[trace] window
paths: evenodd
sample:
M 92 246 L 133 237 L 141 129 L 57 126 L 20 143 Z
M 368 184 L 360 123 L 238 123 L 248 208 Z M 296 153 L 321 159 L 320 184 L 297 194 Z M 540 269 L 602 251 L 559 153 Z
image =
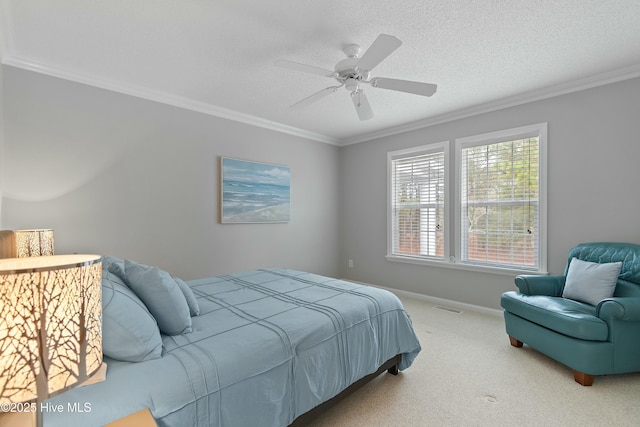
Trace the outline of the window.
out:
M 457 139 L 453 156 L 454 170 L 450 170 L 448 156 L 448 142 L 389 153 L 389 173 L 390 191 L 388 260 L 435 263 L 446 266 L 473 269 L 489 269 L 509 272 L 522 271 L 546 273 L 546 123 L 529 126 Z M 447 179 L 450 175 L 454 181 L 455 197 L 449 199 Z
M 456 153 L 459 163 L 459 197 L 460 237 L 459 254 L 461 262 L 497 267 L 539 271 L 543 265 L 541 246 L 542 242 L 541 214 L 540 155 L 546 127 L 540 125 L 456 140 Z
M 410 150 L 389 153 L 390 180 L 391 254 L 406 257 L 443 259 L 445 255 L 446 190 L 447 143 L 439 143 Z

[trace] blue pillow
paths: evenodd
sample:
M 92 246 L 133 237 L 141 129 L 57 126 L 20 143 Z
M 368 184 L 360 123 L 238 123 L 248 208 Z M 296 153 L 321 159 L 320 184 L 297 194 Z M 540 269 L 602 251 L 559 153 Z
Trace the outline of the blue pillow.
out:
M 194 294 L 192 290 L 186 282 L 179 278 L 174 277 L 175 280 L 183 294 L 186 300 L 189 307 L 191 316 L 197 316 L 200 314 L 200 310 L 199 305 Z
M 139 298 L 125 285 L 119 277 L 105 270 L 102 276 L 102 330 L 103 354 L 114 359 L 131 362 L 140 362 L 161 357 L 162 347 L 162 341 L 156 321 Z
M 114 274 L 124 281 L 125 280 L 124 269 L 124 260 L 111 256 L 103 255 L 102 260 L 102 265 L 103 271 L 108 271 Z
M 127 284 L 144 303 L 157 322 L 161 332 L 167 335 L 178 335 L 192 332 L 192 326 L 189 307 L 184 295 L 176 282 L 169 273 L 158 268 L 137 263 L 126 259 L 124 271 Z

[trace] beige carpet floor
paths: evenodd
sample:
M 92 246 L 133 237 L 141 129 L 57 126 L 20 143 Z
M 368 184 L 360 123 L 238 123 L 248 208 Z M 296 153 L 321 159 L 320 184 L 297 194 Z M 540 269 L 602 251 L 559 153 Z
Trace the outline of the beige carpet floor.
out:
M 420 299 L 400 297 L 410 315 L 423 349 L 411 367 L 397 375 L 383 374 L 314 420 L 309 427 L 414 426 L 640 426 L 640 373 L 597 377 L 592 387 L 583 387 L 574 381 L 571 370 L 527 346 L 516 348 L 510 346 L 501 315 L 465 309 L 460 315 L 434 307 L 442 305 Z

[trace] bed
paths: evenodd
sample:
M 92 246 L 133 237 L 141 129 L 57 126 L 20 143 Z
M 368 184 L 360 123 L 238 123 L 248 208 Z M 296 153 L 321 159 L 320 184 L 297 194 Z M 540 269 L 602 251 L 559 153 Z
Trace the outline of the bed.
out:
M 300 425 L 303 419 L 360 383 L 385 370 L 396 373 L 409 367 L 421 349 L 408 316 L 397 297 L 385 290 L 305 272 L 287 269 L 265 269 L 188 281 L 185 297 L 192 291 L 195 302 L 189 301 L 190 327 L 181 333 L 170 335 L 161 333 L 161 347 L 144 345 L 154 350 L 141 361 L 122 361 L 111 357 L 113 320 L 121 321 L 132 309 L 113 314 L 109 304 L 114 295 L 129 292 L 121 286 L 132 287 L 121 274 L 119 261 L 103 259 L 103 322 L 104 360 L 108 366 L 106 380 L 92 385 L 77 387 L 49 400 L 51 407 L 69 408 L 62 411 L 44 413 L 44 425 L 53 427 L 74 425 L 101 426 L 148 407 L 159 426 L 277 426 Z M 139 344 L 120 340 L 118 344 L 125 352 Z

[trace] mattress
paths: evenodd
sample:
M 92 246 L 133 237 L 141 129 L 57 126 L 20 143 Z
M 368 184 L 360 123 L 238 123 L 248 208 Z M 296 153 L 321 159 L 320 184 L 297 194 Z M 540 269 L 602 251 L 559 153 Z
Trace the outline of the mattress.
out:
M 108 368 L 106 381 L 73 389 L 49 400 L 45 408 L 62 409 L 44 412 L 44 426 L 100 426 L 144 408 L 150 409 L 159 426 L 287 426 L 297 417 L 336 395 L 357 380 L 377 370 L 380 365 L 397 354 L 403 355 L 399 370 L 407 369 L 421 350 L 410 319 L 398 298 L 388 291 L 319 275 L 287 269 L 265 269 L 187 281 L 197 298 L 201 314 L 192 318 L 193 333 L 163 337 L 162 358 L 137 363 L 123 362 L 105 358 Z

